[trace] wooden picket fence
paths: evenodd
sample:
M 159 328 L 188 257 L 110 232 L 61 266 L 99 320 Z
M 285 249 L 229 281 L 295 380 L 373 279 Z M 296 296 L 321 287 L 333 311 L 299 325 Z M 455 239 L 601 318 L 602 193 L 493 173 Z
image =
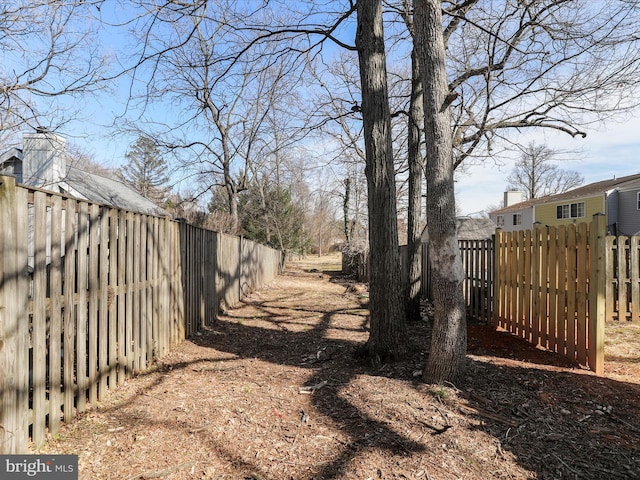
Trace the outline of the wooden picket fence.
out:
M 604 215 L 595 215 L 591 222 L 555 227 L 536 226 L 534 230 L 514 232 L 496 231 L 496 261 L 494 311 L 494 324 L 530 342 L 567 357 L 601 374 L 604 366 L 605 273 L 605 246 L 606 228 Z
M 465 274 L 463 288 L 468 316 L 482 322 L 491 322 L 493 318 L 492 313 L 494 265 L 494 242 L 492 238 L 483 240 L 459 240 L 460 253 Z M 421 286 L 421 298 L 432 299 L 431 269 L 429 261 L 429 245 L 426 241 L 421 244 L 422 265 Z M 405 285 L 408 281 L 408 250 L 406 246 L 400 246 L 400 255 L 402 278 Z
M 459 240 L 460 251 L 465 277 L 463 284 L 463 291 L 467 307 L 467 316 L 479 321 L 487 323 L 491 322 L 493 318 L 494 280 L 495 263 L 494 238 L 481 240 Z
M 614 320 L 621 321 L 640 321 L 640 236 L 606 236 L 606 276 L 605 280 L 606 298 L 606 321 Z
M 30 437 L 36 447 L 44 443 L 47 433 L 56 434 L 62 421 L 69 422 L 90 404 L 95 405 L 110 389 L 122 384 L 128 375 L 142 371 L 191 334 L 214 321 L 221 301 L 232 307 L 245 294 L 265 284 L 281 272 L 284 259 L 280 252 L 247 240 L 197 228 L 186 223 L 112 208 L 36 189 L 16 185 L 13 177 L 0 177 L 0 454 L 25 453 Z

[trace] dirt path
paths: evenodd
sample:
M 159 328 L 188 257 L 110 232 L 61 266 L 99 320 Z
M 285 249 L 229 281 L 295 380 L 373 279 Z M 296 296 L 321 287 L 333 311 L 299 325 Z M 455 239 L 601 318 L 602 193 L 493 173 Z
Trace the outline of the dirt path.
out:
M 284 275 L 222 316 L 214 326 L 195 336 L 162 360 L 155 370 L 132 379 L 74 424 L 64 427 L 59 437 L 40 452 L 79 454 L 80 479 L 343 479 L 433 479 L 542 478 L 617 479 L 640 478 L 640 388 L 637 384 L 598 377 L 566 366 L 560 358 L 518 343 L 514 351 L 510 340 L 476 326 L 471 328 L 469 373 L 464 385 L 430 386 L 418 381 L 429 322 L 411 325 L 411 355 L 405 362 L 376 368 L 352 356 L 355 347 L 366 341 L 366 291 L 353 287 L 337 274 L 338 257 L 307 260 L 291 265 Z

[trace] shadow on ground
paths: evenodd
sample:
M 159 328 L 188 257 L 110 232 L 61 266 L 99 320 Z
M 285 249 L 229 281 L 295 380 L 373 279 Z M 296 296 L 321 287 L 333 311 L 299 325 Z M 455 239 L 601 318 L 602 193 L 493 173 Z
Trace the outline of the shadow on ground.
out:
M 495 438 L 496 456 L 509 452 L 522 468 L 535 474 L 535 478 L 640 478 L 640 419 L 636 401 L 640 394 L 639 386 L 597 377 L 578 370 L 566 359 L 550 352 L 540 350 L 504 332 L 498 333 L 484 326 L 470 325 L 470 350 L 469 375 L 464 385 L 453 386 L 450 397 L 437 395 L 437 400 L 454 414 L 462 412 L 472 420 L 466 429 L 488 433 Z M 362 321 L 356 328 L 334 321 L 354 309 L 325 309 L 294 294 L 273 300 L 249 299 L 244 303 L 262 314 L 260 327 L 243 323 L 233 311 L 202 335 L 193 339 L 197 344 L 243 358 L 256 358 L 281 365 L 303 366 L 311 371 L 306 386 L 328 382 L 321 395 L 313 396 L 314 405 L 352 439 L 331 461 L 319 467 L 312 478 L 340 478 L 346 466 L 365 449 L 380 449 L 399 457 L 416 452 L 432 457 L 436 455 L 430 442 L 418 441 L 402 434 L 387 423 L 380 422 L 348 401 L 340 392 L 358 376 L 386 377 L 401 380 L 427 395 L 430 387 L 420 384 L 415 379 L 424 359 L 422 351 L 429 334 L 427 321 L 412 325 L 410 355 L 406 361 L 377 368 L 352 355 L 360 343 L 337 338 L 336 331 L 361 330 L 366 327 Z M 320 318 L 310 327 L 299 331 L 289 330 L 291 324 L 318 314 Z M 331 282 L 346 285 L 343 279 L 332 271 Z M 322 352 L 315 361 L 309 363 L 307 358 L 317 352 Z M 552 368 L 536 368 L 537 364 Z

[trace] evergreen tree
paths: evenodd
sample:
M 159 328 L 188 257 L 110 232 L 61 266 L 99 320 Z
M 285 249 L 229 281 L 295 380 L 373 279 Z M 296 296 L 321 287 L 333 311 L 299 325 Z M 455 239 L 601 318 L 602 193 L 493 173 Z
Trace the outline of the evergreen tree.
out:
M 261 190 L 254 186 L 240 195 L 239 211 L 242 222 L 243 232 L 247 238 L 287 252 L 303 252 L 309 248 L 310 240 L 304 228 L 305 213 L 301 207 L 292 201 L 291 192 L 287 189 L 266 183 Z
M 159 150 L 151 138 L 140 136 L 125 155 L 128 162 L 119 172 L 122 178 L 141 194 L 161 207 L 164 203 L 170 188 L 166 185 L 169 179 L 166 173 L 167 165 Z

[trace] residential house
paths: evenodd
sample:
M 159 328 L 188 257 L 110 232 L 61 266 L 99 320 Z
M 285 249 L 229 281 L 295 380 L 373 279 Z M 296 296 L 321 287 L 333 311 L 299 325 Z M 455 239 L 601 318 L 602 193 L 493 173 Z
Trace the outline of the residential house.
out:
M 490 213 L 490 217 L 502 231 L 514 231 L 532 229 L 535 222 L 550 226 L 589 221 L 594 214 L 601 213 L 606 216 L 606 222 L 609 233 L 619 235 L 631 235 L 640 234 L 640 173 L 596 182 L 562 193 L 519 202 L 513 202 L 514 196 L 505 194 L 505 207 Z
M 12 148 L 0 155 L 0 175 L 13 175 L 19 183 L 70 195 L 77 198 L 110 206 L 142 213 L 158 215 L 166 215 L 165 211 L 125 183 L 73 167 L 67 163 L 66 141 L 63 137 L 39 128 L 36 132 L 23 133 L 23 149 Z

